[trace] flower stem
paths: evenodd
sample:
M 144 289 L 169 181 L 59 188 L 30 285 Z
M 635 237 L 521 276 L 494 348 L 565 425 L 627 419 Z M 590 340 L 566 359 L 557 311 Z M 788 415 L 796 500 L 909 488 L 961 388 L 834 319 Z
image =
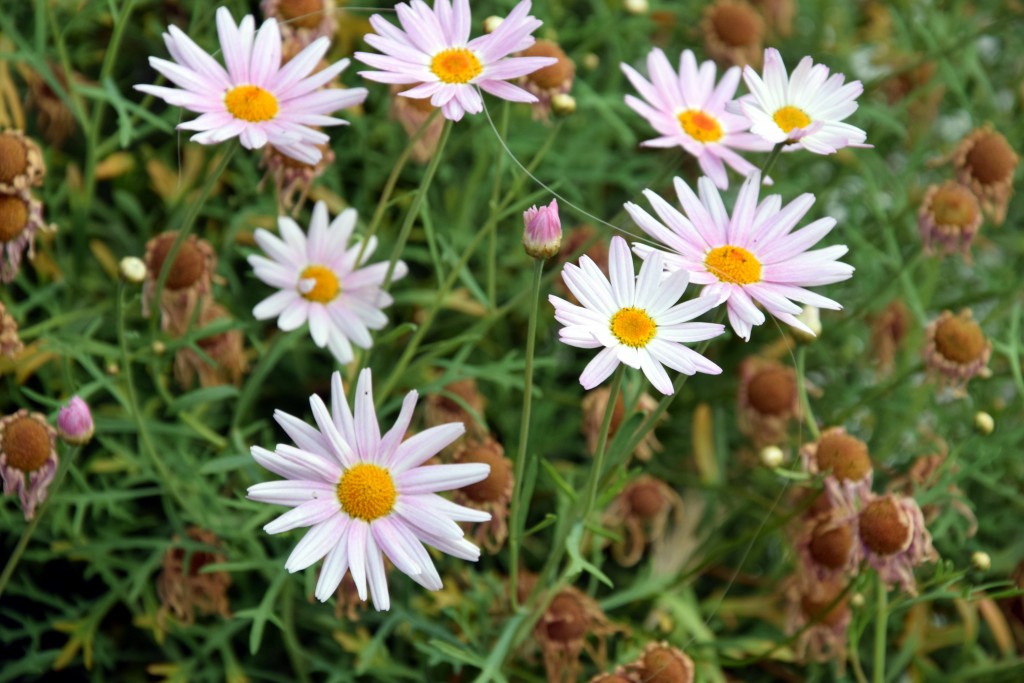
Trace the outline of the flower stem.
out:
M 802 346 L 798 349 L 797 358 L 797 385 L 799 400 L 809 431 L 815 440 L 820 439 L 820 432 L 813 414 L 811 408 L 806 388 L 805 369 L 805 359 L 806 347 Z
M 885 672 L 888 614 L 888 590 L 882 578 L 876 575 L 877 581 L 877 610 L 875 626 L 875 635 L 872 683 L 885 683 Z
M 761 171 L 762 180 L 767 177 L 779 157 L 786 143 L 785 141 L 776 144 L 773 148 Z
M 544 260 L 534 259 L 531 306 L 528 328 L 525 365 L 523 404 L 520 422 L 520 431 L 518 449 L 514 466 L 514 487 L 511 505 L 512 523 L 510 531 L 510 579 L 509 583 L 510 599 L 514 607 L 518 607 L 518 576 L 520 549 L 529 501 L 522 500 L 523 484 L 530 427 L 533 378 L 533 364 L 535 351 L 536 331 Z
M 619 395 L 624 374 L 625 366 L 621 364 L 616 370 L 612 380 L 611 387 L 603 418 L 593 465 L 590 472 L 587 488 L 587 498 L 581 519 L 586 523 L 596 504 L 598 488 L 604 469 L 607 452 L 607 445 L 613 413 Z
M 41 519 L 52 503 L 54 495 L 59 488 L 70 467 L 75 456 L 79 452 L 79 447 L 73 447 L 61 460 L 58 473 L 51 487 L 46 498 L 35 515 L 23 532 L 17 545 L 12 552 L 7 561 L 0 578 L 0 596 L 2 596 L 17 566 Z
M 417 192 L 401 226 L 398 239 L 393 248 L 384 280 L 381 286 L 382 291 L 388 291 L 391 283 L 396 265 L 408 239 L 411 229 L 417 218 L 441 159 L 452 128 L 452 121 L 446 119 L 438 147 L 425 172 Z

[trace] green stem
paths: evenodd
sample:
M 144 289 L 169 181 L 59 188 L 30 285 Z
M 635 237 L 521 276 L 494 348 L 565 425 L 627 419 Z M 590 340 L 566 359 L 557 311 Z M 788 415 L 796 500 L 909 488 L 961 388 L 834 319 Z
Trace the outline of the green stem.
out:
M 421 206 L 425 199 L 441 159 L 452 128 L 452 120 L 446 120 L 437 149 L 426 170 L 414 199 L 400 230 L 398 239 L 393 247 L 385 277 L 381 287 L 381 291 L 388 291 L 391 283 L 396 265 L 408 239 L 412 226 L 419 215 Z
M 596 506 L 598 487 L 604 470 L 607 452 L 607 445 L 613 413 L 619 394 L 624 374 L 625 366 L 621 364 L 616 370 L 612 380 L 611 387 L 602 422 L 594 460 L 590 473 L 587 488 L 587 497 L 581 518 L 585 524 Z
M 497 233 L 495 232 L 490 235 L 488 248 L 487 293 L 488 307 L 492 310 L 496 307 Z M 497 212 L 500 189 L 505 157 L 503 148 L 499 147 L 498 156 L 495 163 L 495 176 L 489 205 L 492 212 Z M 499 133 L 501 140 L 506 140 L 510 105 L 507 100 L 503 105 Z
M 79 451 L 79 447 L 73 447 L 60 462 L 58 474 L 50 487 L 46 498 L 33 518 L 23 532 L 17 545 L 9 557 L 0 578 L 0 595 L 1 597 L 33 535 L 41 519 L 52 504 L 53 498 L 70 468 L 72 461 Z
M 811 408 L 806 388 L 805 369 L 805 360 L 806 346 L 801 346 L 798 351 L 797 356 L 797 386 L 800 404 L 803 411 L 808 428 L 815 441 L 820 438 L 820 432 Z
M 880 575 L 876 574 L 877 582 L 877 610 L 875 628 L 873 679 L 873 683 L 885 683 L 888 612 L 888 590 Z
M 523 404 L 520 423 L 519 445 L 514 466 L 514 489 L 511 504 L 512 525 L 510 531 L 510 579 L 509 584 L 510 598 L 514 607 L 518 607 L 518 576 L 520 549 L 529 501 L 522 500 L 523 482 L 528 446 L 532 402 L 533 368 L 536 340 L 536 331 L 544 260 L 535 259 L 534 264 L 531 302 L 526 351 Z
M 159 312 L 162 293 L 173 264 L 182 245 L 194 227 L 198 214 L 220 177 L 227 167 L 238 148 L 238 144 L 232 144 L 212 173 L 208 176 L 201 189 L 199 197 L 190 205 L 178 233 L 165 258 L 157 278 L 152 300 L 154 308 Z M 161 316 L 155 315 L 151 324 L 152 329 L 155 333 L 157 322 Z
M 786 143 L 786 141 L 776 144 L 771 151 L 770 155 L 761 170 L 762 179 L 767 178 L 770 172 L 780 155 Z

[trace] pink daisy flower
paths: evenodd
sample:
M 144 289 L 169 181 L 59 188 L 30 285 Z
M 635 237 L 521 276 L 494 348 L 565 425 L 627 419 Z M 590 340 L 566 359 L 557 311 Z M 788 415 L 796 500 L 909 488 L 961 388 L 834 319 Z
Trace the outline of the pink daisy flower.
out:
M 831 154 L 846 146 L 865 147 L 866 132 L 842 121 L 856 111 L 858 105 L 856 100 L 863 91 L 861 81 L 854 81 L 844 85 L 845 76 L 839 72 L 830 76 L 830 69 L 822 64 L 815 65 L 811 57 L 804 57 L 791 74 L 787 73 L 779 51 L 770 47 L 765 51 L 763 80 L 750 66 L 744 67 L 743 78 L 751 93 L 738 101 L 742 112 L 751 122 L 751 131 L 772 144 L 785 142 L 796 143 L 788 149 L 802 148 L 818 154 Z
M 327 37 L 316 40 L 282 67 L 281 60 L 282 42 L 277 20 L 267 19 L 257 33 L 252 15 L 246 17 L 236 26 L 228 10 L 221 6 L 215 16 L 226 69 L 175 26 L 170 26 L 163 39 L 174 62 L 150 56 L 149 64 L 178 88 L 136 84 L 135 89 L 154 95 L 166 102 L 201 114 L 198 118 L 178 125 L 178 129 L 198 131 L 191 139 L 201 144 L 215 144 L 236 137 L 249 149 L 261 148 L 269 142 L 279 151 L 308 164 L 316 164 L 323 154 L 315 145 L 328 143 L 330 137 L 310 126 L 346 125 L 347 121 L 327 115 L 335 111 L 362 103 L 368 94 L 365 88 L 321 89 L 348 66 L 349 60 L 342 60 L 313 74 L 331 44 Z
M 377 610 L 389 610 L 390 602 L 383 559 L 385 555 L 401 571 L 428 590 L 440 590 L 443 584 L 424 543 L 463 560 L 478 561 L 480 550 L 464 538 L 464 532 L 457 522 L 485 522 L 492 515 L 453 503 L 436 493 L 467 486 L 487 478 L 490 465 L 479 463 L 423 466 L 428 460 L 459 438 L 465 429 L 461 422 L 440 425 L 405 438 L 418 399 L 415 390 L 407 395 L 394 426 L 382 437 L 374 410 L 370 369 L 363 369 L 357 381 L 354 416 L 346 400 L 339 372 L 333 373 L 330 411 L 318 395 L 309 397 L 316 427 L 279 410 L 274 417 L 296 445 L 278 444 L 274 452 L 255 445 L 250 451 L 258 464 L 286 479 L 256 484 L 248 489 L 248 499 L 293 508 L 265 526 L 266 533 L 275 534 L 302 527 L 310 527 L 284 564 L 289 573 L 302 570 L 325 558 L 314 595 L 322 602 L 333 596 L 346 573 L 350 571 L 361 600 L 367 600 L 367 588 Z
M 380 71 L 359 72 L 366 79 L 390 84 L 417 85 L 399 94 L 418 99 L 430 98 L 432 106 L 440 107 L 445 118 L 458 122 L 465 113 L 476 114 L 483 110 L 483 102 L 477 87 L 493 95 L 511 101 L 533 103 L 538 99 L 525 90 L 508 82 L 556 62 L 554 58 L 540 57 L 509 58 L 509 54 L 523 50 L 534 43 L 533 32 L 542 25 L 541 21 L 529 15 L 531 0 L 522 0 L 493 33 L 470 40 L 470 9 L 468 0 L 436 0 L 432 10 L 423 0 L 412 0 L 410 4 L 400 3 L 395 7 L 402 29 L 398 29 L 378 14 L 369 19 L 377 34 L 365 35 L 366 42 L 384 54 L 356 52 L 356 59 Z
M 805 287 L 824 285 L 846 280 L 852 276 L 853 266 L 836 261 L 849 250 L 844 244 L 811 251 L 806 251 L 831 231 L 837 221 L 828 217 L 817 220 L 793 233 L 794 228 L 814 203 L 814 196 L 806 192 L 784 208 L 779 195 L 768 196 L 758 204 L 760 173 L 756 171 L 748 176 L 740 190 L 730 218 L 715 185 L 705 176 L 698 180 L 699 196 L 680 178 L 675 178 L 675 188 L 684 213 L 680 212 L 650 189 L 644 191 L 661 221 L 633 203 L 626 203 L 625 208 L 640 228 L 667 248 L 662 250 L 643 244 L 634 244 L 634 250 L 643 260 L 663 252 L 667 269 L 689 271 L 693 282 L 705 286 L 701 294 L 727 304 L 729 320 L 735 332 L 748 341 L 753 326 L 765 322 L 765 315 L 755 305 L 755 301 L 778 319 L 811 335 L 813 331 L 795 317 L 803 311 L 794 301 L 829 309 L 842 309 L 837 302 L 809 291 Z
M 720 374 L 722 368 L 681 343 L 712 339 L 724 331 L 722 324 L 688 322 L 718 304 L 713 298 L 701 298 L 678 304 L 689 282 L 689 274 L 682 269 L 665 276 L 661 254 L 656 252 L 644 263 L 637 277 L 627 242 L 618 236 L 612 238 L 609 255 L 609 278 L 588 256 L 582 256 L 578 265 L 566 264 L 562 272 L 563 281 L 581 305 L 576 305 L 554 295 L 548 297 L 555 309 L 555 319 L 564 326 L 559 332 L 560 340 L 567 345 L 585 349 L 602 348 L 580 376 L 580 382 L 587 391 L 604 382 L 621 363 L 642 371 L 655 388 L 666 395 L 674 393 L 673 385 L 664 367 L 689 375 L 697 373 Z
M 698 65 L 692 50 L 683 50 L 678 74 L 672 67 L 663 51 L 655 47 L 648 55 L 647 62 L 650 82 L 626 63 L 620 66 L 644 100 L 626 94 L 625 103 L 647 120 L 661 136 L 642 142 L 643 147 L 671 147 L 680 146 L 697 159 L 704 174 L 711 178 L 720 189 L 728 189 L 728 178 L 725 168 L 726 164 L 745 177 L 757 168 L 733 150 L 768 151 L 772 146 L 760 137 L 747 132 L 751 122 L 744 116 L 726 111 L 726 105 L 732 101 L 740 79 L 740 69 L 734 66 L 726 71 L 719 82 L 715 85 L 716 67 L 711 59 Z
M 318 348 L 328 347 L 340 364 L 348 364 L 353 358 L 353 345 L 368 349 L 373 345 L 370 330 L 381 330 L 389 320 L 382 310 L 392 304 L 394 298 L 382 289 L 389 264 L 385 262 L 366 265 L 378 245 L 376 238 L 371 236 L 365 247 L 360 240 L 348 246 L 356 224 L 357 212 L 348 208 L 331 221 L 325 202 L 319 201 L 314 206 L 308 236 L 289 216 L 278 217 L 280 237 L 262 228 L 255 231 L 254 239 L 267 256 L 254 254 L 247 257 L 258 279 L 279 290 L 255 306 L 253 314 L 259 321 L 277 317 L 278 327 L 284 331 L 295 330 L 308 321 L 311 337 Z M 406 275 L 408 269 L 404 261 L 396 261 L 391 280 L 396 281 Z

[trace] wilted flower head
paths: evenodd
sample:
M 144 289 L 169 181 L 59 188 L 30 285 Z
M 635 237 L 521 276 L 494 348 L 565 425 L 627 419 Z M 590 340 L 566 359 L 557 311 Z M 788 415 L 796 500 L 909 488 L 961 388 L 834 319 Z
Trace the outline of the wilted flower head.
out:
M 665 642 L 649 642 L 643 652 L 637 660 L 627 666 L 627 670 L 631 671 L 639 680 L 652 683 L 693 683 L 695 670 L 693 661 L 687 654 Z
M 28 190 L 0 184 L 0 282 L 11 282 L 19 272 L 22 259 L 26 249 L 31 260 L 35 255 L 35 238 L 38 231 L 46 228 L 42 216 L 42 203 L 32 196 Z
M 59 436 L 65 441 L 72 444 L 84 444 L 91 440 L 94 433 L 94 424 L 89 406 L 82 398 L 76 395 L 58 412 L 57 425 Z
M 356 224 L 357 212 L 350 208 L 341 212 L 334 220 L 330 220 L 326 204 L 319 200 L 314 206 L 307 235 L 292 218 L 281 216 L 278 220 L 280 237 L 264 229 L 255 231 L 255 240 L 267 256 L 256 254 L 247 257 L 256 277 L 279 291 L 264 300 L 252 310 L 257 320 L 277 318 L 278 327 L 285 332 L 297 329 L 308 321 L 311 336 L 316 346 L 329 349 L 340 364 L 349 363 L 353 357 L 353 344 L 361 348 L 371 348 L 373 340 L 370 331 L 384 328 L 388 319 L 382 311 L 393 303 L 392 296 L 382 289 L 389 265 L 388 261 L 365 266 L 377 247 L 377 237 L 370 237 L 365 246 L 360 240 L 348 246 Z M 396 261 L 391 280 L 396 282 L 408 272 L 404 262 Z
M 913 498 L 892 494 L 877 496 L 873 494 L 864 501 L 857 518 L 857 522 L 862 553 L 866 561 L 879 572 L 879 576 L 887 585 L 898 584 L 911 595 L 916 595 L 916 585 L 912 569 L 926 561 L 933 562 L 939 558 L 932 545 L 932 538 L 926 527 L 920 507 Z
M 278 22 L 273 18 L 266 20 L 257 33 L 251 14 L 236 25 L 228 9 L 222 6 L 216 13 L 217 29 L 226 69 L 177 27 L 171 25 L 163 38 L 173 61 L 150 57 L 149 64 L 179 88 L 137 84 L 136 89 L 200 114 L 197 119 L 178 124 L 178 129 L 198 131 L 191 139 L 202 144 L 215 144 L 238 136 L 247 149 L 259 149 L 269 142 L 284 153 L 311 164 L 318 162 L 322 154 L 316 145 L 328 143 L 328 136 L 310 127 L 344 125 L 347 121 L 329 116 L 333 112 L 362 102 L 368 93 L 365 88 L 318 90 L 348 66 L 349 60 L 342 60 L 311 75 L 331 44 L 327 38 L 320 37 L 282 67 L 282 42 Z
M 10 315 L 2 302 L 0 302 L 0 356 L 13 359 L 25 348 L 18 333 L 18 325 L 14 318 Z
M 796 655 L 800 661 L 836 661 L 842 668 L 846 658 L 847 634 L 851 618 L 846 582 L 837 578 L 821 582 L 799 579 L 790 581 L 785 592 L 788 604 L 786 630 L 790 634 L 800 633 L 796 646 Z
M 377 610 L 389 610 L 390 600 L 383 559 L 386 554 L 398 569 L 429 590 L 442 589 L 441 579 L 424 543 L 450 555 L 476 562 L 480 550 L 466 539 L 458 521 L 488 521 L 491 515 L 450 502 L 436 493 L 478 483 L 490 474 L 488 464 L 423 465 L 465 431 L 460 423 L 437 426 L 405 439 L 418 397 L 414 390 L 407 395 L 393 428 L 381 436 L 373 400 L 370 369 L 361 371 L 355 393 L 355 411 L 350 410 L 338 372 L 332 375 L 331 409 L 316 395 L 309 397 L 316 427 L 278 410 L 274 417 L 297 446 L 278 444 L 274 452 L 254 445 L 251 452 L 257 463 L 285 479 L 250 486 L 249 499 L 293 508 L 264 527 L 270 535 L 309 526 L 284 566 L 290 572 L 300 571 L 324 559 L 324 565 L 317 582 L 316 597 L 323 602 L 332 597 L 347 571 L 351 572 L 361 600 L 371 597 Z
M 523 245 L 528 255 L 536 259 L 546 260 L 557 254 L 561 246 L 562 232 L 558 208 L 557 199 L 552 199 L 550 204 L 539 208 L 535 205 L 524 212 L 523 217 L 524 222 Z
M 660 136 L 643 142 L 642 147 L 680 147 L 697 159 L 704 174 L 711 178 L 719 189 L 728 189 L 727 165 L 744 177 L 757 169 L 736 151 L 767 150 L 772 147 L 758 136 L 749 133 L 750 121 L 743 115 L 727 112 L 726 105 L 733 99 L 740 77 L 740 69 L 736 67 L 727 70 L 716 85 L 716 66 L 710 59 L 698 65 L 692 50 L 682 51 L 678 72 L 672 67 L 663 51 L 656 47 L 647 56 L 647 68 L 650 82 L 628 65 L 622 63 L 621 68 L 643 99 L 625 95 L 627 105 L 647 120 Z
M 476 380 L 470 376 L 449 383 L 439 392 L 428 395 L 425 402 L 424 420 L 428 428 L 451 422 L 461 422 L 467 435 L 476 438 L 484 438 L 488 435 L 484 414 L 487 402 L 486 398 L 478 389 Z
M 801 415 L 796 373 L 793 368 L 765 359 L 750 356 L 740 364 L 740 380 L 738 392 L 738 416 L 740 430 L 759 447 L 778 443 L 785 438 L 790 423 Z
M 860 556 L 856 520 L 851 519 L 848 506 L 843 505 L 803 520 L 795 542 L 797 553 L 800 559 L 801 576 L 812 577 L 815 581 L 824 582 L 855 572 Z
M 228 384 L 239 385 L 249 365 L 244 346 L 244 334 L 240 328 L 236 327 L 214 334 L 199 337 L 195 342 L 205 357 L 186 345 L 182 347 L 175 353 L 174 366 L 175 380 L 185 389 L 193 387 L 197 376 L 201 387 L 208 387 Z M 233 319 L 225 307 L 209 300 L 202 305 L 195 327 L 200 330 L 210 324 L 219 321 L 227 321 Z M 168 332 L 173 336 L 180 336 L 186 333 L 187 329 L 173 329 Z
M 559 44 L 550 40 L 540 39 L 519 54 L 523 57 L 543 57 L 557 60 L 552 64 L 541 68 L 520 78 L 519 84 L 539 99 L 534 106 L 534 118 L 546 120 L 556 97 L 567 95 L 572 88 L 576 69 L 574 61 L 568 57 Z
M 77 122 L 67 103 L 62 97 L 33 66 L 23 62 L 17 65 L 19 72 L 26 84 L 28 92 L 25 106 L 36 111 L 36 125 L 48 143 L 54 147 L 60 147 L 77 129 Z M 59 63 L 50 62 L 48 71 L 65 92 L 71 91 L 70 80 L 83 85 L 87 80 L 80 74 L 74 72 L 68 73 Z
M 503 446 L 490 436 L 480 440 L 464 441 L 457 447 L 452 461 L 457 464 L 466 463 L 481 463 L 489 466 L 490 470 L 486 479 L 454 491 L 453 501 L 469 508 L 489 513 L 491 517 L 490 521 L 476 525 L 473 534 L 473 540 L 492 553 L 497 553 L 505 543 L 508 535 L 507 524 L 514 484 L 513 462 L 505 456 Z
M 162 571 L 157 580 L 157 587 L 162 603 L 158 618 L 162 621 L 171 613 L 182 624 L 194 624 L 196 611 L 205 614 L 217 614 L 228 619 L 231 615 L 227 592 L 232 582 L 230 573 L 222 570 L 210 572 L 200 571 L 207 565 L 227 562 L 227 557 L 218 550 L 221 544 L 220 539 L 210 531 L 193 526 L 186 529 L 186 537 L 193 543 L 186 547 L 180 546 L 181 538 L 175 535 L 163 558 Z M 211 551 L 194 549 L 195 544 L 212 547 Z
M 994 224 L 999 225 L 1004 222 L 1009 201 L 1013 193 L 1013 179 L 1020 159 L 1005 137 L 989 125 L 972 132 L 962 141 L 953 154 L 953 166 L 959 181 L 970 188 L 979 199 L 986 214 Z
M 293 41 L 304 47 L 320 37 L 331 38 L 337 30 L 336 5 L 335 0 L 261 0 L 261 10 L 266 18 L 274 17 L 279 20 L 281 33 L 285 41 Z
M 335 155 L 332 149 L 326 144 L 316 145 L 322 154 L 320 160 L 314 164 L 307 163 L 282 152 L 269 143 L 264 148 L 263 155 L 260 161 L 260 166 L 266 169 L 267 177 L 272 177 L 280 208 L 287 212 L 302 206 L 311 190 L 313 180 L 319 177 L 334 163 Z
M 625 486 L 604 513 L 604 528 L 617 530 L 621 540 L 614 541 L 612 545 L 613 556 L 621 566 L 630 567 L 640 562 L 648 544 L 653 545 L 652 554 L 657 554 L 660 546 L 664 544 L 672 528 L 678 528 L 682 522 L 683 500 L 665 482 L 647 475 L 642 475 Z
M 197 305 L 211 294 L 213 277 L 217 262 L 216 253 L 210 243 L 193 235 L 188 235 L 181 242 L 174 259 L 170 264 L 158 304 L 161 314 L 162 329 L 187 329 Z M 162 270 L 179 235 L 178 231 L 167 231 L 150 239 L 146 244 L 144 259 L 146 270 L 142 296 L 143 314 L 149 315 L 156 292 L 156 286 Z
M 506 81 L 531 73 L 556 61 L 548 57 L 508 57 L 511 53 L 524 50 L 534 43 L 533 33 L 543 23 L 530 15 L 531 0 L 521 0 L 492 33 L 469 40 L 471 18 L 469 0 L 435 0 L 433 9 L 421 0 L 413 0 L 412 4 L 399 3 L 395 8 L 402 29 L 398 29 L 380 15 L 374 14 L 369 21 L 376 32 L 365 36 L 366 42 L 384 54 L 357 52 L 355 58 L 379 71 L 360 71 L 361 76 L 377 82 L 416 85 L 400 95 L 413 98 L 430 98 L 431 104 L 442 109 L 443 116 L 457 122 L 467 113 L 477 114 L 483 111 L 483 101 L 477 88 L 506 100 L 531 103 L 537 101 L 536 96 Z
M 930 323 L 926 331 L 927 341 L 924 355 L 927 366 L 940 377 L 941 382 L 948 385 L 958 394 L 965 394 L 967 384 L 971 378 L 984 373 L 993 347 L 974 318 L 970 309 L 964 309 L 957 316 L 946 310 L 936 319 Z
M 606 647 L 605 638 L 616 630 L 611 624 L 595 600 L 584 593 L 570 586 L 562 589 L 553 599 L 534 628 L 534 638 L 541 648 L 548 681 L 552 683 L 567 683 L 578 680 L 581 667 L 580 656 L 585 649 L 599 667 L 603 667 L 606 659 Z M 596 641 L 596 649 L 592 641 Z
M 47 489 L 56 474 L 58 463 L 56 448 L 56 432 L 46 421 L 45 416 L 22 409 L 0 419 L 0 474 L 3 480 L 3 495 L 19 494 L 25 519 L 30 520 L 34 517 L 36 508 L 46 497 Z
M 762 16 L 749 4 L 741 0 L 718 0 L 706 7 L 701 23 L 705 50 L 712 58 L 722 63 L 743 67 L 747 65 L 760 66 L 762 54 L 765 25 Z
M 581 430 L 585 438 L 588 451 L 592 454 L 596 453 L 605 411 L 610 397 L 610 387 L 598 387 L 586 393 L 581 402 L 583 417 Z M 642 462 L 647 462 L 664 447 L 656 437 L 655 429 L 651 429 L 638 444 L 632 455 Z M 608 438 L 613 439 L 625 417 L 625 402 L 621 392 L 617 396 L 611 419 Z M 651 414 L 658 406 L 658 402 L 649 393 L 643 392 L 637 399 L 634 409 L 645 417 Z M 657 422 L 659 424 L 668 420 L 668 414 L 664 412 Z
M 24 189 L 41 185 L 46 169 L 41 150 L 35 142 L 17 130 L 8 130 L 0 133 L 0 186 L 17 189 Z
M 768 47 L 765 51 L 763 79 L 750 65 L 744 68 L 743 78 L 752 94 L 739 99 L 740 109 L 751 121 L 751 131 L 773 144 L 784 143 L 795 145 L 818 154 L 831 154 L 846 146 L 865 147 L 866 135 L 864 131 L 844 122 L 857 108 L 857 99 L 864 89 L 859 80 L 844 84 L 845 76 L 840 73 L 829 75 L 829 68 L 821 64 L 815 65 L 811 57 L 804 57 L 791 74 L 787 74 L 781 55 L 776 49 Z
M 755 302 L 781 321 L 810 334 L 814 332 L 795 317 L 803 310 L 794 301 L 834 310 L 842 309 L 839 303 L 810 291 L 806 287 L 835 283 L 851 278 L 854 268 L 837 260 L 849 250 L 844 244 L 808 251 L 832 230 L 837 221 L 829 217 L 819 219 L 799 230 L 793 230 L 814 203 L 815 196 L 806 192 L 783 209 L 780 195 L 772 195 L 759 202 L 760 172 L 754 171 L 743 183 L 730 216 L 723 203 L 718 189 L 709 178 L 703 177 L 698 180 L 698 196 L 682 178 L 675 178 L 675 187 L 683 214 L 651 190 L 644 190 L 660 221 L 636 204 L 627 201 L 624 207 L 639 227 L 666 247 L 662 249 L 634 242 L 634 251 L 644 260 L 661 253 L 669 271 L 690 272 L 693 283 L 704 286 L 700 297 L 726 304 L 731 325 L 738 336 L 749 341 L 753 326 L 763 324 L 766 318 Z
M 834 506 L 846 501 L 864 498 L 870 491 L 873 478 L 873 467 L 867 444 L 856 437 L 849 434 L 841 427 L 834 427 L 822 431 L 818 441 L 806 444 L 799 450 L 805 470 L 813 474 L 824 474 L 826 491 Z
M 918 224 L 926 252 L 931 252 L 936 242 L 941 253 L 949 254 L 959 251 L 967 259 L 970 254 L 970 245 L 982 222 L 981 208 L 976 197 L 971 190 L 955 181 L 948 181 L 940 185 L 931 185 L 922 200 L 918 215 Z

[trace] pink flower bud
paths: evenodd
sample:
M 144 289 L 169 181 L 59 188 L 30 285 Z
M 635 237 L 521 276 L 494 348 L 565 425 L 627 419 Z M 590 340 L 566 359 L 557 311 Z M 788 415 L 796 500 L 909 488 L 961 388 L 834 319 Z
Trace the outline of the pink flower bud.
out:
M 549 205 L 538 208 L 534 206 L 524 212 L 524 224 L 523 243 L 527 254 L 536 259 L 547 259 L 557 254 L 561 246 L 562 232 L 558 210 L 557 200 L 553 200 Z
M 60 410 L 57 419 L 57 426 L 60 437 L 66 442 L 77 445 L 84 444 L 91 440 L 94 432 L 94 424 L 88 404 L 81 398 L 76 395 Z

